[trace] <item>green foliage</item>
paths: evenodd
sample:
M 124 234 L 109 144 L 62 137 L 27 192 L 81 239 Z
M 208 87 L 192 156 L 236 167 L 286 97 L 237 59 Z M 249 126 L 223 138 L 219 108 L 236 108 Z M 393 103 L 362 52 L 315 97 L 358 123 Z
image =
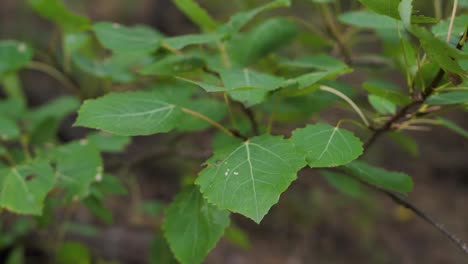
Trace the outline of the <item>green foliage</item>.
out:
M 450 42 L 446 41 L 449 29 L 449 19 L 438 20 L 417 13 L 411 0 L 360 0 L 365 9 L 338 11 L 342 8 L 330 8 L 334 1 L 316 0 L 324 14 L 325 22 L 310 24 L 302 18 L 292 18 L 287 8 L 281 16 L 265 16 L 266 11 L 293 5 L 289 0 L 269 1 L 252 9 L 238 12 L 226 19 L 214 17 L 195 0 L 173 0 L 175 6 L 199 28 L 199 33 L 167 37 L 156 29 L 143 25 L 128 26 L 112 22 L 92 22 L 86 17 L 72 12 L 59 0 L 28 0 L 29 6 L 39 15 L 53 22 L 60 30 L 57 40 L 50 40 L 56 49 L 52 57 L 58 61 L 52 65 L 42 62 L 43 51 L 35 45 L 13 40 L 0 40 L 0 79 L 3 89 L 0 104 L 0 207 L 13 213 L 40 216 L 23 225 L 20 220 L 0 237 L 0 246 L 15 248 L 8 259 L 9 263 L 22 263 L 23 249 L 16 241 L 33 227 L 32 222 L 42 226 L 55 225 L 54 210 L 79 202 L 104 224 L 112 223 L 115 215 L 106 205 L 107 196 L 132 194 L 130 213 L 137 219 L 147 217 L 157 223 L 157 231 L 151 246 L 150 263 L 201 263 L 222 237 L 244 249 L 251 247 L 247 234 L 229 220 L 230 213 L 238 213 L 260 223 L 304 167 L 317 168 L 328 183 L 348 196 L 360 199 L 366 195 L 363 185 L 405 194 L 411 191 L 414 181 L 404 172 L 393 172 L 368 164 L 361 156 L 373 143 L 373 137 L 386 135 L 414 157 L 420 153 L 416 141 L 405 133 L 406 129 L 425 129 L 427 125 L 442 125 L 467 139 L 468 132 L 461 126 L 439 116 L 441 112 L 467 108 L 467 55 L 461 35 L 466 32 L 467 15 L 456 15 Z M 163 200 L 140 200 L 137 180 L 133 178 L 134 167 L 154 155 L 152 150 L 118 164 L 107 164 L 108 158 L 126 150 L 133 137 L 169 132 L 174 135 L 160 137 L 164 157 L 177 163 L 183 173 L 179 183 L 187 188 L 175 195 L 168 207 Z M 32 109 L 22 87 L 20 71 L 26 68 L 47 73 L 74 94 L 58 97 Z M 85 246 L 74 242 L 64 242 L 58 245 L 56 263 L 91 263 L 91 253 Z M 77 114 L 74 126 L 100 130 L 79 132 L 81 136 L 63 137 L 63 131 L 68 130 L 69 116 Z M 344 109 L 357 112 L 361 120 L 333 119 Z M 198 140 L 199 136 L 210 139 L 214 152 L 197 172 L 199 157 L 210 153 L 209 140 Z M 345 84 L 350 78 L 339 77 L 356 70 L 362 83 Z M 382 44 L 382 51 L 366 50 L 368 42 Z M 180 139 L 192 133 L 206 131 L 192 136 L 193 143 Z M 212 127 L 219 130 L 218 134 L 204 133 Z M 63 225 L 47 227 L 62 232 Z M 357 124 L 362 130 L 347 127 L 349 123 Z

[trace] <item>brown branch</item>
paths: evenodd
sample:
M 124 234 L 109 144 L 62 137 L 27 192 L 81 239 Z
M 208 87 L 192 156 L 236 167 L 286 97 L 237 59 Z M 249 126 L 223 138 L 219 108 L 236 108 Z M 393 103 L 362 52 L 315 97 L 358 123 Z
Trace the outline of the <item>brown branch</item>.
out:
M 426 89 L 418 95 L 414 96 L 412 101 L 404 106 L 383 125 L 379 128 L 375 129 L 373 133 L 369 138 L 364 145 L 364 152 L 367 152 L 371 146 L 375 143 L 377 139 L 387 132 L 392 130 L 398 124 L 400 120 L 417 114 L 420 106 L 425 103 L 426 99 L 433 94 L 435 90 L 443 79 L 445 73 L 444 69 L 440 69 L 427 89 Z M 468 255 L 468 248 L 467 244 L 445 228 L 442 224 L 438 222 L 432 217 L 407 200 L 401 195 L 366 184 L 391 198 L 396 203 L 412 211 L 416 215 L 434 227 L 456 245 L 464 254 Z M 456 48 L 460 50 L 462 49 L 465 42 L 464 39 L 468 31 L 468 27 L 465 33 L 457 44 Z

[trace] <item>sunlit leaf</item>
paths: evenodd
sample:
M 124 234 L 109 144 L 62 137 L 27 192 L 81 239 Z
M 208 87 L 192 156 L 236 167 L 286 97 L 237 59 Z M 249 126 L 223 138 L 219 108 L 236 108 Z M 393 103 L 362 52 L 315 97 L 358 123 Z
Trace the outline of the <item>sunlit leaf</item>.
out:
M 275 137 L 268 135 L 256 137 L 235 146 L 230 146 L 217 151 L 206 163 L 207 167 L 200 173 L 196 181 L 205 197 L 212 203 L 223 209 L 227 209 L 244 215 L 259 223 L 274 204 L 278 201 L 279 197 L 296 178 L 297 171 L 305 165 L 303 153 L 299 152 L 291 142 L 280 137 Z
M 309 166 L 314 167 L 334 167 L 346 164 L 356 159 L 363 153 L 362 142 L 349 131 L 325 124 L 318 124 L 316 125 L 309 125 L 304 128 L 294 130 L 291 139 L 297 147 L 306 153 L 306 160 Z

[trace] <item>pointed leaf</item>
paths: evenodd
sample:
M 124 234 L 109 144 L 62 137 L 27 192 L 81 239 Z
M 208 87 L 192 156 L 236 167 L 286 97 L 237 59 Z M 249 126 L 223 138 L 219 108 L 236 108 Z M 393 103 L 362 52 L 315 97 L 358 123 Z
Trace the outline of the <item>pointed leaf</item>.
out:
M 73 31 L 80 31 L 88 29 L 90 25 L 90 20 L 86 17 L 78 15 L 69 10 L 64 4 L 62 0 L 29 0 L 28 2 L 31 7 L 39 14 L 43 17 L 48 19 L 57 24 L 63 29 L 68 32 Z
M 209 31 L 214 30 L 217 26 L 217 22 L 208 14 L 206 10 L 201 7 L 196 1 L 192 0 L 174 0 L 175 5 L 187 16 L 197 25 L 202 29 Z
M 334 167 L 346 164 L 358 158 L 363 153 L 362 142 L 349 131 L 325 124 L 319 124 L 315 125 L 309 125 L 304 128 L 296 129 L 293 133 L 291 139 L 297 147 L 306 153 L 306 160 L 309 166 L 314 167 Z
M 170 47 L 178 50 L 190 45 L 205 44 L 215 42 L 221 39 L 223 35 L 217 34 L 186 34 L 188 35 L 184 35 L 173 37 L 167 38 L 163 40 L 165 44 L 166 44 Z
M 379 96 L 373 95 L 372 94 L 368 96 L 368 98 L 369 102 L 376 111 L 381 114 L 394 114 L 396 111 L 396 105 L 395 105 L 390 101 L 386 99 Z
M 177 259 L 183 264 L 194 264 L 201 263 L 208 253 L 216 244 L 223 234 L 225 229 L 229 224 L 229 212 L 224 210 L 220 210 L 205 200 L 197 187 L 193 186 L 178 194 L 167 210 L 163 226 L 164 233 L 171 249 Z
M 354 198 L 358 198 L 362 196 L 364 191 L 363 191 L 361 183 L 350 176 L 342 173 L 330 171 L 322 170 L 321 169 L 320 173 L 328 182 L 328 183 L 341 192 Z
M 352 175 L 357 178 L 372 185 L 376 186 L 380 188 L 396 192 L 407 193 L 411 191 L 413 187 L 413 181 L 407 174 L 399 172 L 392 172 L 385 170 L 381 168 L 372 166 L 362 161 L 355 161 L 345 166 L 346 170 Z
M 371 10 L 379 14 L 380 14 L 392 17 L 396 19 L 400 18 L 398 10 L 398 5 L 399 7 L 400 0 L 359 0 L 362 4 Z
M 123 151 L 127 145 L 131 142 L 131 138 L 126 136 L 118 136 L 101 132 L 95 132 L 88 135 L 87 139 L 90 143 L 95 145 L 100 151 L 104 152 L 115 153 Z
M 193 71 L 196 69 L 202 68 L 205 64 L 205 62 L 202 58 L 195 56 L 186 55 L 182 56 L 178 55 L 170 55 L 159 60 L 142 68 L 139 72 L 144 75 L 170 75 L 170 76 L 181 73 Z
M 218 151 L 206 162 L 207 166 L 199 175 L 196 181 L 205 197 L 220 208 L 240 213 L 259 223 L 274 204 L 278 201 L 279 197 L 297 177 L 297 171 L 305 165 L 303 154 L 298 152 L 292 143 L 280 137 L 275 137 L 268 135 L 255 137 L 236 146 L 231 146 Z
M 375 29 L 396 29 L 398 24 L 398 20 L 390 17 L 365 10 L 360 11 L 352 11 L 344 13 L 338 16 L 338 19 L 343 23 L 355 26 L 360 27 Z
M 31 163 L 10 168 L 0 169 L 0 207 L 4 208 L 13 212 L 23 214 L 29 214 L 40 215 L 42 211 L 44 200 L 48 192 L 53 188 L 55 181 L 55 175 L 48 163 L 41 161 L 35 161 Z
M 461 127 L 457 124 L 450 120 L 442 118 L 438 118 L 437 120 L 444 126 L 449 129 L 466 138 L 468 138 L 468 131 Z

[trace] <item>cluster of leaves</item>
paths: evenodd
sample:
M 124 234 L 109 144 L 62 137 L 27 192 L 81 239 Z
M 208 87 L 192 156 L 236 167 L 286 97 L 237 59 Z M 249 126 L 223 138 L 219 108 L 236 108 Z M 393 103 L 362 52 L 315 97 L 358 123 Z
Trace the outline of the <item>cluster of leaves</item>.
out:
M 0 207 L 15 213 L 41 215 L 46 199 L 60 200 L 64 204 L 80 200 L 91 208 L 102 208 L 103 198 L 110 193 L 125 193 L 117 177 L 104 173 L 101 152 L 120 152 L 130 141 L 130 137 L 175 131 L 181 133 L 205 130 L 213 126 L 221 130 L 213 139 L 213 155 L 204 164 L 193 185 L 186 186 L 166 209 L 163 230 L 171 250 L 180 263 L 200 263 L 223 235 L 230 222 L 229 213 L 239 213 L 259 223 L 296 178 L 298 171 L 305 167 L 322 168 L 321 173 L 330 183 L 345 192 L 360 182 L 382 189 L 405 194 L 412 190 L 412 179 L 404 173 L 388 171 L 357 159 L 364 153 L 363 142 L 351 132 L 337 125 L 333 126 L 320 122 L 292 130 L 292 136 L 272 135 L 271 125 L 273 121 L 289 125 L 299 122 L 309 121 L 308 117 L 331 105 L 340 97 L 351 103 L 371 132 L 420 95 L 423 99 L 419 113 L 401 124 L 391 136 L 412 152 L 416 152 L 413 140 L 401 132 L 418 124 L 442 124 L 467 137 L 468 133 L 452 122 L 437 116 L 438 110 L 453 106 L 466 111 L 468 100 L 467 80 L 468 54 L 454 47 L 461 44 L 460 34 L 466 34 L 467 15 L 456 16 L 452 32 L 448 30 L 450 22 L 419 15 L 413 10 L 412 1 L 360 0 L 367 9 L 345 12 L 331 23 L 332 32 L 337 32 L 336 23 L 355 31 L 347 39 L 369 30 L 381 38 L 384 47 L 383 56 L 377 58 L 399 69 L 407 80 L 409 94 L 404 93 L 395 84 L 380 80 L 368 80 L 361 85 L 373 109 L 364 113 L 352 102 L 353 88 L 335 79 L 354 70 L 349 65 L 334 57 L 323 53 L 333 47 L 334 41 L 318 46 L 314 55 L 298 58 L 286 55 L 281 49 L 294 44 L 306 46 L 309 39 L 324 37 L 317 33 L 303 32 L 299 20 L 278 16 L 264 20 L 255 19 L 263 12 L 292 5 L 289 0 L 275 0 L 251 10 L 236 13 L 225 23 L 219 22 L 193 0 L 173 0 L 178 8 L 200 28 L 201 33 L 171 37 L 146 26 L 127 26 L 109 22 L 92 23 L 89 19 L 69 11 L 60 0 L 29 0 L 29 5 L 41 16 L 54 22 L 62 31 L 61 69 L 66 73 L 106 81 L 100 83 L 109 88 L 112 83 L 131 87 L 138 86 L 138 91 L 112 92 L 96 99 L 85 100 L 81 105 L 78 97 L 60 97 L 39 108 L 28 109 L 18 79 L 18 70 L 25 68 L 39 68 L 32 59 L 34 51 L 28 44 L 10 40 L 0 41 L 0 76 L 7 98 L 0 100 L 0 157 Z M 75 125 L 101 130 L 76 141 L 61 144 L 57 134 L 61 121 L 79 108 Z M 107 87 L 94 89 L 79 88 L 80 97 L 94 97 L 103 93 Z M 440 69 L 449 74 L 441 86 L 431 87 L 431 81 Z M 310 1 L 323 7 L 326 15 L 333 1 Z M 452 42 L 447 43 L 444 38 L 451 33 Z

